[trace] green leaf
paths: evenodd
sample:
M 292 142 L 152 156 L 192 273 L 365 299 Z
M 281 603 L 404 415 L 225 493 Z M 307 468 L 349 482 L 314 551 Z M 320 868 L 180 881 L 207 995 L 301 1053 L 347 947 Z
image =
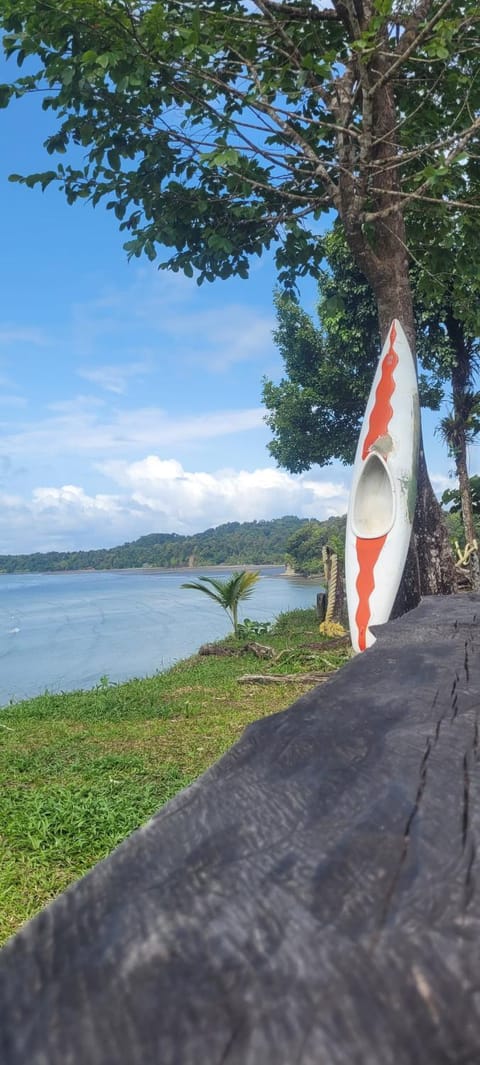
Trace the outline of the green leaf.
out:
M 192 27 L 196 35 L 198 41 L 200 33 L 201 22 L 200 21 L 200 11 L 198 5 L 193 8 L 192 14 Z
M 107 153 L 107 157 L 109 164 L 113 170 L 119 170 L 121 166 L 121 159 L 120 155 L 118 151 L 114 149 L 110 149 Z
M 43 191 L 57 178 L 57 173 L 54 171 L 50 171 L 41 175 L 40 183 Z
M 7 107 L 10 101 L 13 94 L 13 90 L 11 86 L 7 84 L 0 84 L 0 108 L 2 109 Z
M 72 83 L 74 77 L 75 71 L 73 66 L 67 66 L 62 69 L 60 79 L 63 85 L 68 86 Z

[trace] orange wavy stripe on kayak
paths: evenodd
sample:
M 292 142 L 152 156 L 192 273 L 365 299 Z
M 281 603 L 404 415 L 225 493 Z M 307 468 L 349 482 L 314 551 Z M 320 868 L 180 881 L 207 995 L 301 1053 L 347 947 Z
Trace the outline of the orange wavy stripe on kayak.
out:
M 381 370 L 381 377 L 375 393 L 375 401 L 370 415 L 368 431 L 364 443 L 362 453 L 362 459 L 366 458 L 373 443 L 380 437 L 386 435 L 393 411 L 390 401 L 395 390 L 394 372 L 399 360 L 394 345 L 397 335 L 394 322 L 392 324 L 389 339 L 389 347 L 383 360 Z
M 362 459 L 366 459 L 371 447 L 378 438 L 387 434 L 393 411 L 391 399 L 395 390 L 394 372 L 399 360 L 394 347 L 397 334 L 394 321 L 390 330 L 388 349 L 382 363 L 380 380 L 375 393 L 375 400 L 369 419 L 369 425 L 362 451 Z M 358 640 L 360 652 L 366 649 L 367 630 L 371 615 L 370 606 L 370 598 L 375 586 L 374 569 L 386 540 L 386 536 L 370 539 L 355 538 L 359 571 L 356 583 L 358 598 L 358 605 L 355 617 L 358 633 Z
M 375 587 L 374 574 L 374 568 L 386 540 L 386 535 L 377 538 L 369 539 L 356 538 L 356 546 L 359 569 L 356 585 L 358 596 L 358 605 L 355 617 L 358 633 L 359 650 L 363 652 L 366 648 L 366 640 L 367 630 L 370 619 L 370 597 Z

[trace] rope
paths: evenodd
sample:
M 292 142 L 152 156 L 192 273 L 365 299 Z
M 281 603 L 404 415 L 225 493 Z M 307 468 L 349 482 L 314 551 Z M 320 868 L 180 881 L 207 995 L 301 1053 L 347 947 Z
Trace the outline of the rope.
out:
M 338 567 L 338 559 L 336 554 L 326 545 L 322 550 L 322 556 L 324 567 L 324 574 L 327 587 L 327 603 L 324 623 L 327 624 L 331 622 L 334 612 L 337 587 Z
M 455 542 L 455 546 L 458 557 L 458 561 L 456 563 L 456 567 L 460 567 L 467 566 L 471 555 L 478 550 L 478 543 L 476 539 L 471 542 L 466 544 L 465 549 L 462 551 L 457 540 Z
M 337 554 L 332 554 L 329 559 L 330 563 L 330 572 L 328 581 L 327 598 L 327 604 L 325 618 L 325 622 L 327 623 L 331 622 L 333 616 L 334 610 L 337 586 L 338 566 Z

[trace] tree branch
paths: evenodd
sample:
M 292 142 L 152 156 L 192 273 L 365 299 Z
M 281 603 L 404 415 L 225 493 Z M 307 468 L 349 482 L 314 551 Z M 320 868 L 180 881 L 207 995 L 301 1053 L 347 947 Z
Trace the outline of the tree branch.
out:
M 403 65 L 414 51 L 428 36 L 431 31 L 452 4 L 454 0 L 446 0 L 418 34 L 417 30 L 419 25 L 428 12 L 431 6 L 431 0 L 422 0 L 417 9 L 409 20 L 406 28 L 392 56 L 396 57 L 390 66 L 372 86 L 370 90 L 371 95 L 380 90 L 386 83 L 390 81 L 398 68 Z
M 288 21 L 340 21 L 336 12 L 333 8 L 320 9 L 312 5 L 304 8 L 292 7 L 286 3 L 276 2 L 273 0 L 264 0 L 264 7 L 269 9 L 271 12 Z
M 264 98 L 256 69 L 252 63 L 238 52 L 236 53 L 249 71 L 251 79 L 257 90 L 259 97 L 252 106 L 270 117 L 271 121 L 283 132 L 288 142 L 295 144 L 303 150 L 305 157 L 309 159 L 314 168 L 315 173 L 325 184 L 333 201 L 338 191 L 336 186 L 325 167 L 320 161 L 316 153 L 300 133 L 291 126 L 289 122 L 281 119 L 277 109 Z
M 262 13 L 272 24 L 278 31 L 286 47 L 287 51 L 282 53 L 291 62 L 294 58 L 297 69 L 304 71 L 307 75 L 307 82 L 310 88 L 317 93 L 319 97 L 328 109 L 331 109 L 331 99 L 329 94 L 325 90 L 323 86 L 319 84 L 310 71 L 306 72 L 302 64 L 302 55 L 278 19 L 273 13 L 271 9 L 272 5 L 265 0 L 255 0 L 256 5 Z
M 427 196 L 421 191 L 407 193 L 391 189 L 387 191 L 383 189 L 377 189 L 373 188 L 371 191 L 378 192 L 396 198 L 397 202 L 379 211 L 365 212 L 363 219 L 364 222 L 370 222 L 379 220 L 402 210 L 412 200 L 439 205 L 447 209 L 454 208 L 459 208 L 467 210 L 480 211 L 480 203 L 476 204 L 470 202 L 454 200 L 449 200 Z

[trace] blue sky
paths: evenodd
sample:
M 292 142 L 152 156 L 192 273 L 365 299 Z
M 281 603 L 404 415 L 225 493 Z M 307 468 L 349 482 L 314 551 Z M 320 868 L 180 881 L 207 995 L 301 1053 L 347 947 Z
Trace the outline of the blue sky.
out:
M 255 260 L 249 281 L 222 281 L 198 288 L 194 280 L 163 272 L 145 260 L 128 263 L 114 217 L 103 208 L 81 203 L 70 208 L 54 185 L 43 193 L 7 182 L 9 172 L 26 173 L 50 167 L 41 143 L 53 127 L 54 117 L 42 113 L 38 95 L 0 112 L 2 155 L 0 163 L 1 211 L 3 242 L 0 321 L 0 415 L 2 435 L 0 454 L 0 553 L 109 546 L 154 531 L 194 532 L 227 521 L 277 517 L 287 513 L 321 518 L 346 511 L 350 471 L 337 464 L 296 477 L 276 467 L 267 450 L 269 435 L 260 401 L 262 375 L 279 378 L 283 369 L 271 336 L 274 320 L 272 299 L 275 277 L 271 259 Z M 428 463 L 435 489 L 444 489 L 451 464 L 433 433 L 434 418 L 427 416 L 425 424 Z M 312 281 L 304 286 L 303 304 L 312 311 L 316 289 Z M 476 471 L 476 449 L 472 453 L 472 473 Z

